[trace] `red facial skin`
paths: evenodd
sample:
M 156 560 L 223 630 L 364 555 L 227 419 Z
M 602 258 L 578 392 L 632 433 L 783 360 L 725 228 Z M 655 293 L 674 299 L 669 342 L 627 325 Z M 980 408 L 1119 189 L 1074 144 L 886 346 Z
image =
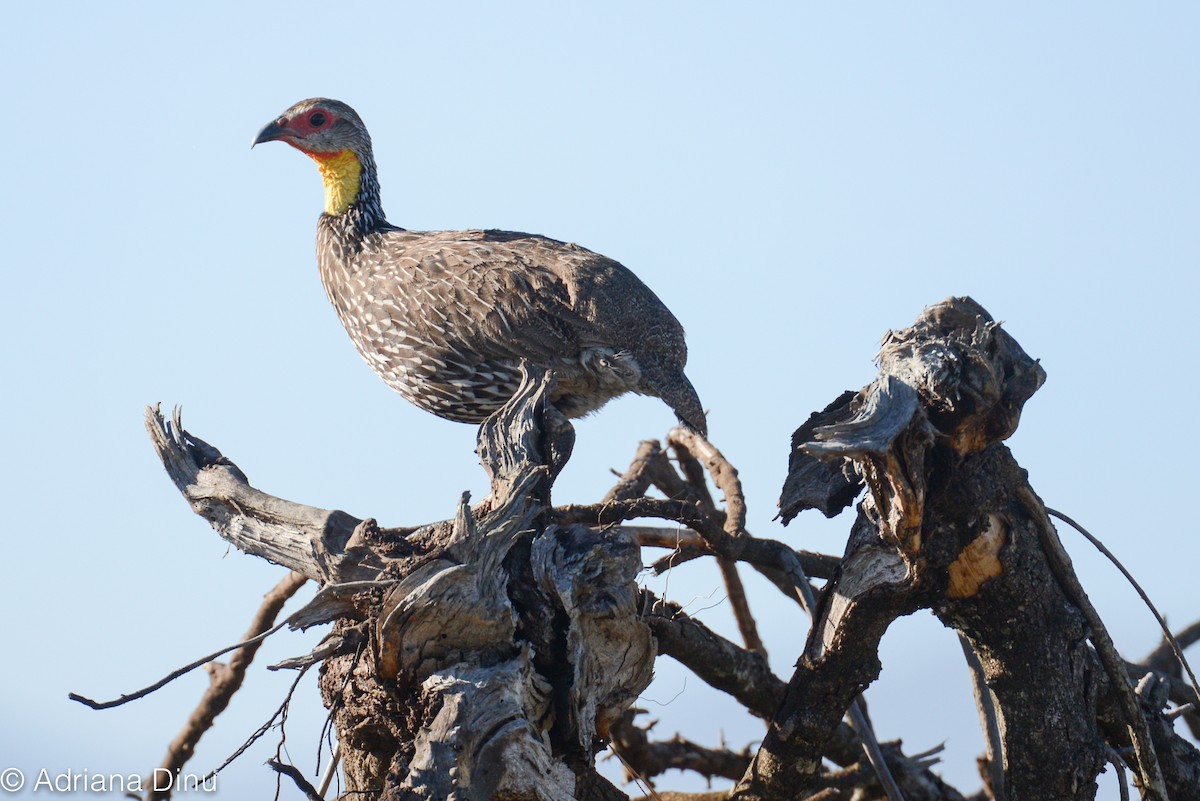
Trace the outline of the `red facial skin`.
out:
M 310 110 L 299 116 L 285 122 L 280 126 L 295 132 L 296 137 L 303 138 L 332 126 L 336 119 L 334 115 L 325 109 L 318 107 Z M 325 117 L 320 125 L 312 125 L 311 118 L 318 113 Z
M 320 107 L 316 107 L 290 119 L 281 117 L 274 125 L 280 130 L 274 137 L 282 140 L 308 155 L 315 158 L 330 155 L 326 152 L 312 150 L 305 145 L 307 138 L 313 134 L 330 128 L 338 118 L 326 109 Z M 319 125 L 314 125 L 311 118 L 318 113 L 325 117 Z

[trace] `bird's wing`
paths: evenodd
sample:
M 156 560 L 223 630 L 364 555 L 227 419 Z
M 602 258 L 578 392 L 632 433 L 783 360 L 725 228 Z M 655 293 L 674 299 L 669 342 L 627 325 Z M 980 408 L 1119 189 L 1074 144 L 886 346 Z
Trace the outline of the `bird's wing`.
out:
M 567 258 L 582 260 L 599 256 L 539 237 L 474 231 L 414 234 L 406 231 L 394 253 L 396 269 L 382 280 L 404 282 L 406 286 L 382 290 L 422 305 L 420 315 L 406 309 L 409 320 L 423 320 L 420 337 L 456 353 L 476 355 L 484 360 L 514 360 L 522 358 L 551 367 L 559 359 L 576 357 L 585 348 L 607 344 L 600 331 L 574 309 L 570 284 L 546 261 Z

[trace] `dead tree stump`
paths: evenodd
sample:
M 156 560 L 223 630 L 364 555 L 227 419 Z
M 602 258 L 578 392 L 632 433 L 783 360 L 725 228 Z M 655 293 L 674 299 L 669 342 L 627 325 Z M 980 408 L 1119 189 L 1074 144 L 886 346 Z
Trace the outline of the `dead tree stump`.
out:
M 334 631 L 311 658 L 323 660 L 320 685 L 339 734 L 348 798 L 417 799 L 537 799 L 543 801 L 626 798 L 593 770 L 595 753 L 611 722 L 620 716 L 650 681 L 655 651 L 650 629 L 639 613 L 636 575 L 641 568 L 639 545 L 626 531 L 547 523 L 551 484 L 569 454 L 572 430 L 546 399 L 552 377 L 526 373 L 520 392 L 480 429 L 479 453 L 492 479 L 492 495 L 473 510 L 464 496 L 455 519 L 407 530 L 381 530 L 371 521 L 296 505 L 258 493 L 215 449 L 154 417 L 149 422 L 164 463 L 191 505 L 240 549 L 269 558 L 323 584 L 325 597 L 303 624 L 337 620 Z
M 826 744 L 848 703 L 879 674 L 877 647 L 894 618 L 927 607 L 964 637 L 982 665 L 988 698 L 998 717 L 1005 798 L 1011 799 L 1091 799 L 1096 793 L 1095 777 L 1107 762 L 1106 743 L 1135 749 L 1144 798 L 1162 798 L 1164 787 L 1152 749 L 1145 753 L 1130 733 L 1146 727 L 1143 719 L 1105 727 L 1105 718 L 1121 720 L 1121 693 L 1133 694 L 1122 665 L 1117 676 L 1104 663 L 1102 640 L 1108 640 L 1061 552 L 1047 513 L 1003 441 L 1016 430 L 1023 404 L 1044 383 L 1045 371 L 970 298 L 953 298 L 927 309 L 911 328 L 888 334 L 881 349 L 879 378 L 857 394 L 846 393 L 795 433 L 789 476 L 779 505 L 785 522 L 807 507 L 835 513 L 864 484 L 866 489 L 839 574 L 825 591 L 817 620 L 766 740 L 733 797 L 738 799 L 783 798 L 797 787 L 815 786 Z M 1197 787 L 1170 787 L 1171 798 L 1196 798 Z
M 750 535 L 738 473 L 708 441 L 678 429 L 662 444 L 643 442 L 628 470 L 600 504 L 552 507 L 552 484 L 571 452 L 574 430 L 547 401 L 552 375 L 527 369 L 518 395 L 479 429 L 478 453 L 491 478 L 491 495 L 473 508 L 465 495 L 452 519 L 410 528 L 381 528 L 375 521 L 283 500 L 258 490 L 217 450 L 150 409 L 146 423 L 166 469 L 185 499 L 229 542 L 321 584 L 317 597 L 285 621 L 295 629 L 332 623 L 332 631 L 310 655 L 287 661 L 285 667 L 321 666 L 320 688 L 338 735 L 347 799 L 505 801 L 616 801 L 627 797 L 594 770 L 596 753 L 610 741 L 632 771 L 647 781 L 672 766 L 735 779 L 733 791 L 693 796 L 741 801 L 890 797 L 918 801 L 962 801 L 963 796 L 930 771 L 931 755 L 905 756 L 897 744 L 876 745 L 861 715 L 846 725 L 847 709 L 879 673 L 878 643 L 892 620 L 924 608 L 960 633 L 979 675 L 978 699 L 992 735 L 986 797 L 996 799 L 1093 799 L 1104 762 L 1128 760 L 1145 799 L 1200 799 L 1200 753 L 1171 728 L 1173 715 L 1200 729 L 1194 708 L 1163 714 L 1165 701 L 1200 701 L 1158 651 L 1142 666 L 1121 662 L 1077 580 L 1041 502 L 1003 441 L 1016 430 L 1023 405 L 1045 380 L 1043 369 L 972 299 L 953 298 L 927 309 L 912 327 L 887 335 L 876 380 L 858 393 L 846 392 L 796 432 L 780 507 L 785 523 L 807 508 L 838 515 L 866 489 L 841 560 Z M 683 738 L 652 743 L 629 707 L 649 682 L 657 654 L 674 658 L 769 724 L 762 746 L 737 752 L 704 748 Z M 666 547 L 671 553 L 650 566 L 658 573 L 700 556 L 718 559 L 745 648 L 718 636 L 670 601 L 638 590 L 642 547 Z M 737 572 L 739 562 L 754 567 L 815 620 L 789 682 L 772 674 Z M 275 765 L 313 797 L 320 796 L 292 766 Z M 640 517 L 670 520 L 669 529 L 625 524 Z M 813 610 L 809 575 L 827 581 Z M 154 688 L 105 704 L 75 697 L 99 709 L 141 696 Z M 725 501 L 717 506 L 709 479 Z

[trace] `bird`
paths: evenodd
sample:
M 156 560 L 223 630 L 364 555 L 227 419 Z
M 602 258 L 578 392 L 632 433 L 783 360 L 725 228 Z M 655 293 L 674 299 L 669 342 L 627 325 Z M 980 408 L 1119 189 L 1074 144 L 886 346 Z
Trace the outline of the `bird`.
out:
M 579 246 L 538 235 L 498 230 L 412 231 L 389 223 L 381 207 L 380 186 L 369 133 L 360 116 L 347 104 L 323 97 L 297 102 L 260 130 L 251 146 L 280 140 L 314 159 L 324 182 L 325 206 L 317 225 L 317 259 L 322 286 L 360 355 L 389 386 L 418 407 L 448 420 L 479 424 L 503 406 L 519 389 L 522 361 L 553 371 L 556 381 L 549 401 L 569 419 L 586 415 L 626 392 L 662 398 L 685 427 L 707 436 L 706 416 L 696 391 L 684 372 L 687 356 L 683 327 L 657 296 L 624 265 Z

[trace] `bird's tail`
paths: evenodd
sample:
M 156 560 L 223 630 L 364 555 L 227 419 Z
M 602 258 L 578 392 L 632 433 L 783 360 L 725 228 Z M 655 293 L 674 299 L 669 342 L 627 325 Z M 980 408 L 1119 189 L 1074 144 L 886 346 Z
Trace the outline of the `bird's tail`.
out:
M 706 419 L 701 402 L 692 384 L 681 369 L 672 367 L 664 369 L 656 365 L 642 365 L 642 381 L 646 393 L 659 397 L 670 406 L 681 423 L 701 435 L 707 437 L 707 428 Z

